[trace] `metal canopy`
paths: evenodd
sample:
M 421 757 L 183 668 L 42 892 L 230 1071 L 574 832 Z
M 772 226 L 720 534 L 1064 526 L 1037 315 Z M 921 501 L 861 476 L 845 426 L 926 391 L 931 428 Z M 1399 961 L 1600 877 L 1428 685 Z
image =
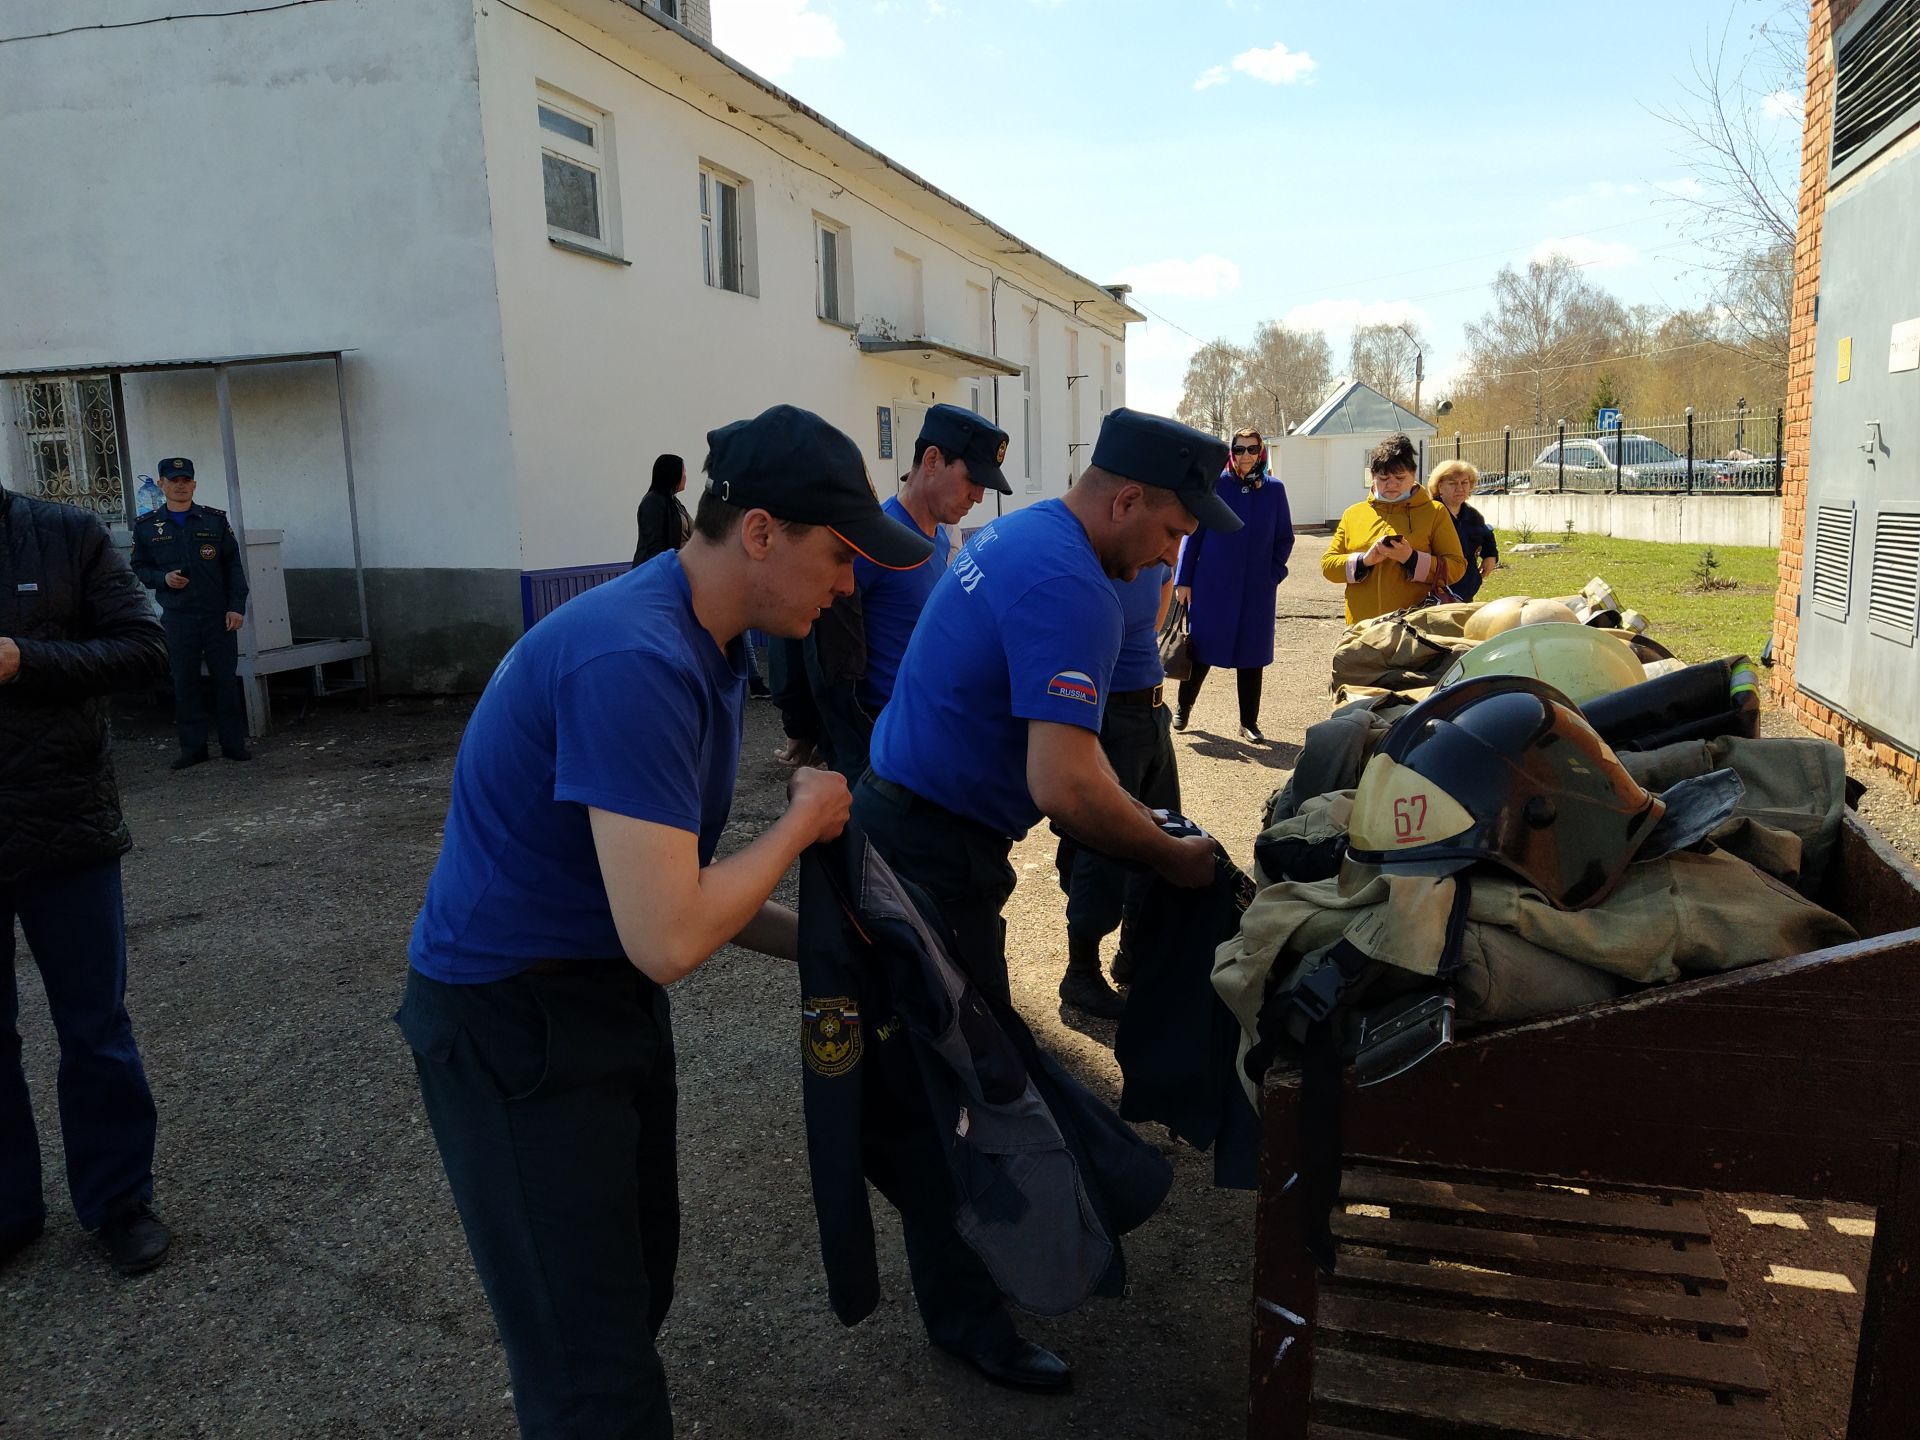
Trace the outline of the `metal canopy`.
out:
M 287 670 L 314 667 L 336 660 L 361 658 L 371 654 L 371 639 L 353 467 L 347 397 L 344 380 L 344 356 L 353 350 L 325 350 L 110 362 L 78 363 L 0 370 L 0 380 L 107 374 L 116 378 L 135 373 L 206 370 L 213 371 L 232 528 L 240 539 L 243 562 L 246 550 L 243 494 L 236 449 L 229 380 L 230 370 L 240 367 L 331 361 L 334 368 L 360 636 L 278 647 L 261 656 L 252 625 L 243 626 L 239 672 L 243 680 L 250 735 L 264 735 L 270 718 L 265 676 Z
M 855 340 L 860 353 L 917 370 L 958 378 L 990 375 L 1012 377 L 1020 375 L 1023 369 L 999 358 L 928 337 L 906 340 L 892 340 L 863 336 Z

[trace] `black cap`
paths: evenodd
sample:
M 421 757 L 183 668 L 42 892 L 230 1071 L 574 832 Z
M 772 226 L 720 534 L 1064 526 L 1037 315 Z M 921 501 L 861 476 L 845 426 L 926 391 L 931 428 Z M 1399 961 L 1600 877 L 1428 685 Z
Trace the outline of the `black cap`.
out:
M 791 405 L 776 405 L 750 420 L 737 421 L 708 432 L 707 492 L 741 509 L 763 509 L 780 520 L 826 526 L 862 556 L 888 569 L 914 569 L 932 553 L 931 541 L 882 513 L 856 442 L 816 414 Z
M 1092 466 L 1130 480 L 1173 490 L 1190 513 L 1207 529 L 1229 533 L 1240 529 L 1243 522 L 1215 492 L 1215 480 L 1230 462 L 1229 445 L 1215 437 L 1167 418 L 1121 408 L 1106 415 L 1090 460 Z
M 948 457 L 962 460 L 975 484 L 1011 495 L 1011 488 L 1001 469 L 1009 444 L 1009 434 L 975 412 L 949 404 L 942 403 L 929 406 L 917 438 L 938 447 Z
M 194 478 L 195 473 L 193 463 L 190 459 L 179 457 L 161 459 L 157 467 L 158 479 L 165 480 L 180 478 Z

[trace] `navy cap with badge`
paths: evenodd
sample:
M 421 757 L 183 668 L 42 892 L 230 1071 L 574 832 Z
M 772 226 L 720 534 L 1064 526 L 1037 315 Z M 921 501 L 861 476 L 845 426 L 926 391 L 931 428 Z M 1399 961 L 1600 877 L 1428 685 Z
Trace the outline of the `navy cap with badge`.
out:
M 1001 469 L 1009 444 L 1009 434 L 977 413 L 951 404 L 941 403 L 928 407 L 917 439 L 938 447 L 949 458 L 962 460 L 975 484 L 1011 495 L 1011 487 Z
M 1092 466 L 1133 481 L 1173 490 L 1187 510 L 1207 529 L 1228 533 L 1242 529 L 1242 520 L 1215 492 L 1216 479 L 1230 462 L 1229 445 L 1211 435 L 1164 417 L 1119 407 L 1104 419 L 1090 462 Z
M 887 516 L 881 509 L 857 443 L 815 413 L 784 403 L 770 408 L 753 419 L 737 421 L 708 432 L 707 492 L 741 509 L 763 509 L 779 520 L 825 526 L 863 557 L 887 569 L 911 569 L 925 562 L 932 552 L 930 540 Z
M 157 467 L 158 478 L 163 481 L 181 478 L 192 479 L 195 475 L 193 462 L 189 459 L 180 457 L 173 457 L 160 460 Z

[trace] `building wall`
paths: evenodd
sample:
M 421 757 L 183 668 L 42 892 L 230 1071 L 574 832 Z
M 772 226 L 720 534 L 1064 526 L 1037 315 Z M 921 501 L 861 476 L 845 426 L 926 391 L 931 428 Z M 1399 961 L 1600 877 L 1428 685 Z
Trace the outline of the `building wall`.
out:
M 530 4 L 537 21 L 498 7 L 484 11 L 478 31 L 488 175 L 497 250 L 523 568 L 532 571 L 618 563 L 632 554 L 635 509 L 655 453 L 680 453 L 690 466 L 689 499 L 698 491 L 707 430 L 784 401 L 819 411 L 859 442 L 878 490 L 887 495 L 909 463 L 919 415 L 934 401 L 977 406 L 1012 434 L 1006 467 L 1015 494 L 979 506 L 966 524 L 1065 490 L 1071 472 L 1084 467 L 1099 425 L 1103 386 L 1108 409 L 1124 402 L 1124 336 L 1073 318 L 1071 302 L 1000 266 L 933 213 L 910 209 L 783 133 L 728 110 L 672 70 L 554 5 Z M 551 245 L 545 220 L 536 101 L 542 86 L 603 113 L 619 263 Z M 1020 379 L 968 380 L 909 370 L 855 350 L 853 329 L 816 318 L 815 216 L 849 227 L 853 315 L 868 329 L 886 321 L 902 338 L 922 334 L 1035 365 L 1034 476 L 1025 477 L 1026 408 Z M 698 247 L 697 174 L 704 163 L 747 182 L 752 295 L 705 285 Z M 893 456 L 880 456 L 877 408 L 894 410 Z M 1068 361 L 1077 344 L 1079 381 L 1068 387 Z
M 1473 503 L 1494 527 L 1510 529 L 1529 524 L 1543 541 L 1552 539 L 1571 521 L 1576 534 L 1699 546 L 1776 547 L 1780 542 L 1781 506 L 1778 497 L 1734 495 L 1720 496 L 1583 494 L 1570 492 L 1509 494 L 1476 496 Z
M 0 369 L 346 348 L 362 540 L 374 595 L 449 596 L 448 602 L 374 604 L 376 654 L 384 681 L 432 689 L 471 688 L 517 628 L 519 552 L 479 104 L 472 0 L 416 0 L 404 5 L 329 5 L 211 18 L 169 19 L 165 0 L 97 0 L 86 17 L 97 24 L 156 21 L 0 46 L 0 264 Z M 331 366 L 234 372 L 237 448 L 250 527 L 283 529 L 295 626 L 311 634 L 317 619 L 300 608 L 351 563 Z M 125 420 L 136 475 L 169 453 L 194 457 L 208 504 L 227 498 L 210 378 L 205 372 L 127 377 Z M 23 35 L 72 23 L 71 6 L 56 0 L 12 0 L 6 30 Z M 22 451 L 5 444 L 15 484 Z
M 1859 748 L 1899 775 L 1911 790 L 1920 795 L 1920 762 L 1804 691 L 1795 684 L 1795 662 L 1799 636 L 1798 607 L 1802 591 L 1808 471 L 1815 367 L 1815 315 L 1821 280 L 1821 249 L 1828 188 L 1828 163 L 1831 146 L 1834 73 L 1833 34 L 1857 10 L 1860 0 L 1815 0 L 1811 8 L 1798 232 L 1796 249 L 1781 500 L 1780 584 L 1776 599 L 1775 656 L 1772 684 L 1775 699 L 1817 735 Z

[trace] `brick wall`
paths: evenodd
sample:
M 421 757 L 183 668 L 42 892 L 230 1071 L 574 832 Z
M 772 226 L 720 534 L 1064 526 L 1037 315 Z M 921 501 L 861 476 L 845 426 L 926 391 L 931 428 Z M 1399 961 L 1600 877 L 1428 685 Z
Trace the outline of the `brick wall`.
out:
M 1920 796 L 1920 767 L 1914 759 L 1798 689 L 1793 676 L 1798 636 L 1796 605 L 1802 586 L 1811 409 L 1814 381 L 1815 301 L 1819 290 L 1821 249 L 1831 137 L 1834 73 L 1831 36 L 1861 4 L 1861 0 L 1813 0 L 1809 35 L 1804 137 L 1790 337 L 1790 359 L 1782 469 L 1781 531 L 1772 686 L 1776 701 L 1815 734 L 1853 748 L 1899 775 L 1910 791 Z

